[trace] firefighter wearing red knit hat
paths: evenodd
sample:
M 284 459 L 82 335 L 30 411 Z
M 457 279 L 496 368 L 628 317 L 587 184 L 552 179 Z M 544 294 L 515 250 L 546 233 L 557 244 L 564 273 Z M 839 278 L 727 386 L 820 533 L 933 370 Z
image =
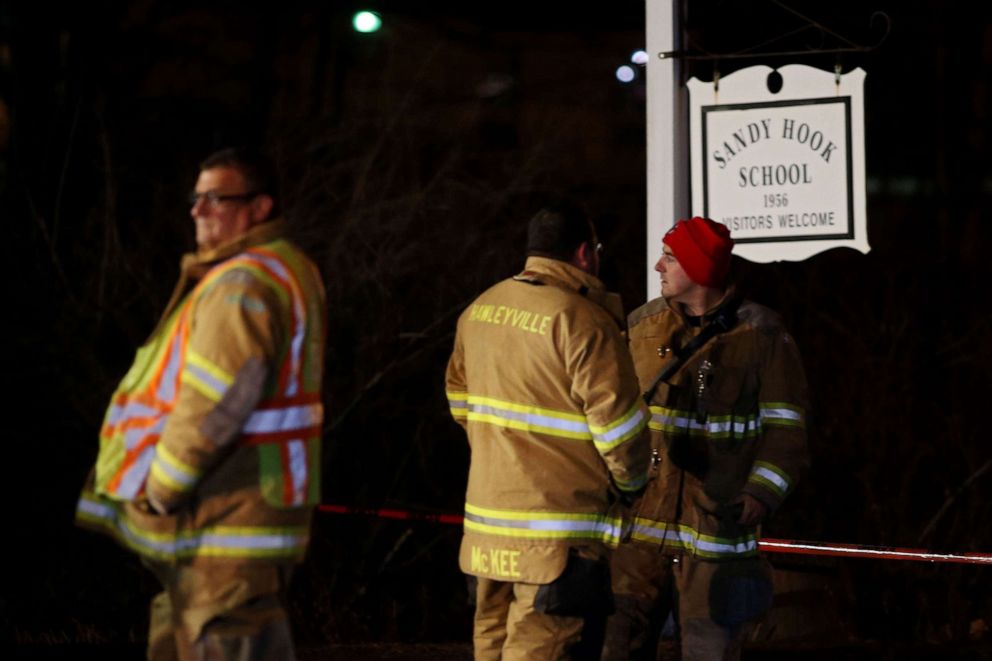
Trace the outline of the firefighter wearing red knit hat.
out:
M 758 551 L 760 525 L 781 505 L 808 464 L 806 437 L 807 386 L 797 346 L 774 311 L 741 298 L 728 278 L 733 242 L 725 225 L 703 217 L 680 220 L 664 237 L 661 256 L 655 267 L 661 278 L 662 296 L 638 308 L 628 316 L 628 342 L 641 386 L 649 405 L 653 463 L 647 492 L 631 507 L 632 530 L 612 557 L 611 568 L 616 610 L 608 623 L 602 659 L 655 659 L 660 631 L 671 612 L 680 631 L 683 661 L 739 659 L 742 646 L 772 602 L 770 568 Z

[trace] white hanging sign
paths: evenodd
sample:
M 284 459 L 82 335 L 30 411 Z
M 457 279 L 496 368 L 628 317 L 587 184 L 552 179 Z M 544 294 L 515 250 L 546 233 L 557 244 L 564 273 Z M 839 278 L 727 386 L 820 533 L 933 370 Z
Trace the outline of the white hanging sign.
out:
M 692 195 L 692 214 L 706 216 L 727 225 L 735 242 L 734 253 L 755 262 L 798 261 L 834 247 L 850 247 L 865 253 L 869 251 L 866 229 L 863 96 L 864 71 L 859 68 L 841 76 L 804 65 L 789 65 L 778 69 L 783 84 L 777 94 L 768 90 L 768 77 L 775 70 L 763 65 L 743 69 L 718 80 L 719 84 L 689 80 Z

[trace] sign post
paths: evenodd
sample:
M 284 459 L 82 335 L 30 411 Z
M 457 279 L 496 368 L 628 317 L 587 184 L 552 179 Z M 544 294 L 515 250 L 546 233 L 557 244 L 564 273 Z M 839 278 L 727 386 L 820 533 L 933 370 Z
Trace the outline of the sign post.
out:
M 653 268 L 661 253 L 664 233 L 679 219 L 687 215 L 689 208 L 687 161 L 688 157 L 687 103 L 682 71 L 684 64 L 677 58 L 659 59 L 657 53 L 681 50 L 681 0 L 647 0 L 646 5 L 646 51 L 652 55 L 646 66 L 648 96 L 647 101 L 647 133 L 648 151 L 647 176 L 647 300 L 660 296 L 660 282 Z

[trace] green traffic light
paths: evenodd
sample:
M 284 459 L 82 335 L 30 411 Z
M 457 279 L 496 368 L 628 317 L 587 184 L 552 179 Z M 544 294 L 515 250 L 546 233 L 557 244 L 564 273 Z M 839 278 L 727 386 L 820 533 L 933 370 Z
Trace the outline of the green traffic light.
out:
M 382 25 L 382 20 L 378 13 L 372 11 L 364 10 L 354 14 L 352 22 L 354 28 L 357 32 L 364 33 L 372 33 L 378 31 Z

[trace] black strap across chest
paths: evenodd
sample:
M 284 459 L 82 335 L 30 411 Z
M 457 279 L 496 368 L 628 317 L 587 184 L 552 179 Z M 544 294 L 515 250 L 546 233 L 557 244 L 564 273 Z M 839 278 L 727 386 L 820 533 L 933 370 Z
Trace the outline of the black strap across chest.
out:
M 644 403 L 649 404 L 659 385 L 670 377 L 697 351 L 711 339 L 721 333 L 731 330 L 737 323 L 737 312 L 742 300 L 736 298 L 732 298 L 722 305 L 711 317 L 709 322 L 700 333 L 682 347 L 673 351 L 675 357 L 661 369 L 649 387 L 643 394 Z

